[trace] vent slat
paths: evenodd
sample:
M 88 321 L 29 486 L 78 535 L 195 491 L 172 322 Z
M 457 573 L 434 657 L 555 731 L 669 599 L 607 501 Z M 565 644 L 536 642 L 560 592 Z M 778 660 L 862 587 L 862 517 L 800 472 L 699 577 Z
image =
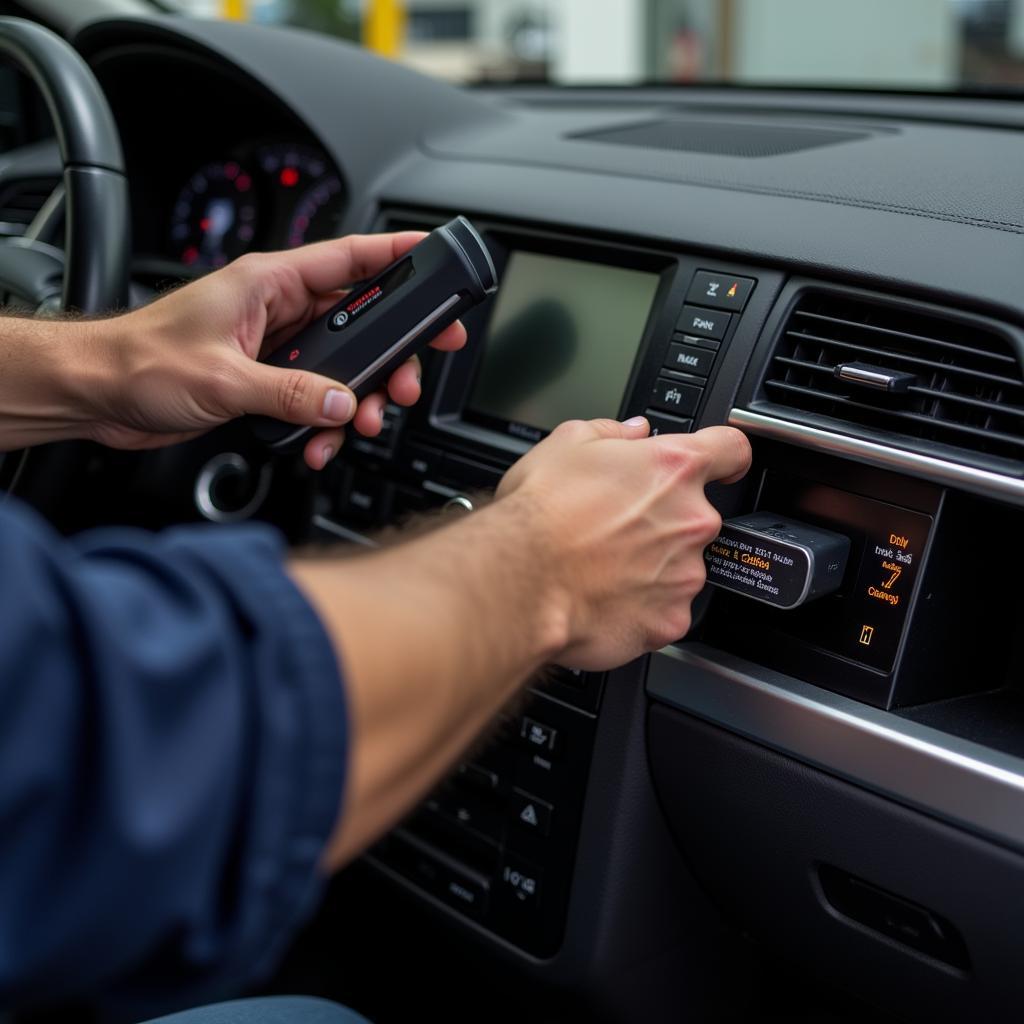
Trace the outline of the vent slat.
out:
M 927 344 L 957 352 L 980 356 L 1016 365 L 1016 358 L 1011 355 L 974 348 L 970 346 L 894 329 L 801 310 L 796 310 L 794 315 L 858 329 L 870 331 L 896 338 L 900 338 L 916 343 Z
M 981 439 L 993 439 L 1018 447 L 1024 455 L 1024 436 L 1011 435 L 958 423 L 940 420 L 921 414 L 898 411 L 887 413 L 894 421 L 904 421 L 909 424 L 915 423 L 924 424 L 938 429 L 961 433 Z M 877 408 L 866 403 L 861 403 L 844 396 L 778 381 L 767 381 L 766 386 L 811 398 L 815 400 L 866 411 L 877 412 Z
M 889 350 L 796 331 L 788 330 L 787 335 L 796 340 L 806 339 L 823 345 L 846 349 L 856 353 L 858 357 L 867 356 L 880 360 L 897 360 L 933 371 L 952 372 L 993 383 L 1002 386 L 1024 387 L 1024 381 L 1010 377 L 941 362 Z
M 784 327 L 763 385 L 769 395 L 786 406 L 881 431 L 913 448 L 915 442 L 934 442 L 1002 458 L 1024 461 L 1024 377 L 1016 349 L 999 330 L 960 317 L 853 295 L 821 291 L 804 293 Z M 902 391 L 871 390 L 835 376 L 836 365 L 853 361 L 914 373 L 917 381 Z
M 960 403 L 994 414 L 1024 417 L 1024 408 L 997 401 L 979 399 L 949 391 L 940 391 L 930 388 L 911 386 L 907 391 L 912 394 L 920 394 L 936 400 Z

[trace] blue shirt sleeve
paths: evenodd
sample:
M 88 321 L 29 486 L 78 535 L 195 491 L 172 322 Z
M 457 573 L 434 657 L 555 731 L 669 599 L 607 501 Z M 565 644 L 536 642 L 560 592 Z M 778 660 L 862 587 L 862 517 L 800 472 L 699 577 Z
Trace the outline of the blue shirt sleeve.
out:
M 347 725 L 340 669 L 320 621 L 282 569 L 282 541 L 264 526 L 179 528 L 160 534 L 110 529 L 64 540 L 33 514 L 9 501 L 0 512 L 0 1006 L 67 997 L 103 998 L 143 1012 L 236 992 L 268 971 L 316 900 L 320 883 L 316 865 L 339 812 L 346 765 Z

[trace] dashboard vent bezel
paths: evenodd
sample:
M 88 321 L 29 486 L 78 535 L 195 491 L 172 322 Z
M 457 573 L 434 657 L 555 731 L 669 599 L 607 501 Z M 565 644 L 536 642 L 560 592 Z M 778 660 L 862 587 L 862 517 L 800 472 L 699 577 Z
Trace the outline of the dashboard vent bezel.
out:
M 1017 477 L 1024 476 L 1024 332 L 1009 324 L 961 310 L 865 290 L 811 281 L 794 281 L 787 287 L 766 327 L 761 358 L 748 408 L 754 412 L 903 450 Z M 835 380 L 830 372 L 835 364 L 852 361 L 868 362 L 898 371 L 916 370 L 920 377 L 907 395 L 880 394 Z M 872 315 L 867 320 L 838 316 L 833 324 L 820 311 L 830 303 L 833 309 L 846 311 L 858 307 Z M 946 389 L 950 376 L 980 388 L 978 396 Z M 809 322 L 824 328 L 819 336 L 803 330 L 810 343 L 801 349 L 799 324 Z M 813 359 L 815 342 L 834 353 L 835 363 Z M 988 368 L 1012 369 L 1012 379 L 997 369 L 989 381 Z M 997 414 L 996 432 L 984 420 L 990 414 Z M 944 414 L 951 408 L 963 414 L 963 422 Z M 883 345 L 873 346 L 863 339 L 884 338 Z M 924 325 L 919 331 L 899 327 L 914 323 Z M 817 364 L 814 370 L 785 360 Z M 1001 400 L 1005 393 L 1013 394 L 1012 404 Z M 818 383 L 804 390 L 809 377 Z M 828 331 L 839 330 L 838 341 Z
M 46 202 L 52 192 L 61 183 L 59 178 L 40 176 L 10 181 L 0 192 L 0 236 L 9 237 L 23 236 L 27 228 Z

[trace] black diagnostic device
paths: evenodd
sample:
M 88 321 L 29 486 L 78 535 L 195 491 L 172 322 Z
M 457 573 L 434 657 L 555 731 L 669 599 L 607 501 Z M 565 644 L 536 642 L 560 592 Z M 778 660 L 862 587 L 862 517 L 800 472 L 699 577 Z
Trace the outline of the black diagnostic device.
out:
M 793 609 L 837 590 L 843 579 L 851 547 L 850 539 L 843 535 L 768 512 L 758 512 L 726 521 L 718 538 L 705 549 L 704 558 L 709 583 L 784 610 Z
M 313 371 L 347 384 L 359 400 L 378 388 L 400 364 L 423 348 L 450 324 L 497 289 L 497 276 L 492 258 L 482 238 L 469 221 L 461 215 L 431 232 L 421 243 L 374 278 L 355 287 L 323 317 L 307 327 L 265 360 L 272 365 Z M 318 427 L 298 426 L 266 417 L 251 417 L 254 433 L 277 451 L 294 450 Z

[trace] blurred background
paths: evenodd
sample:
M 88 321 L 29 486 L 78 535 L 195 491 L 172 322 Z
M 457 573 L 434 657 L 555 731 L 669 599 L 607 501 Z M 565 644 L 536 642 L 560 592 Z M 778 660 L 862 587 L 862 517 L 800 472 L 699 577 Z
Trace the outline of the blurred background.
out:
M 628 84 L 640 82 L 721 82 L 917 89 L 1006 91 L 1024 89 L 1024 0 L 169 0 L 171 5 L 195 15 L 295 25 L 356 40 L 389 57 L 450 80 Z

